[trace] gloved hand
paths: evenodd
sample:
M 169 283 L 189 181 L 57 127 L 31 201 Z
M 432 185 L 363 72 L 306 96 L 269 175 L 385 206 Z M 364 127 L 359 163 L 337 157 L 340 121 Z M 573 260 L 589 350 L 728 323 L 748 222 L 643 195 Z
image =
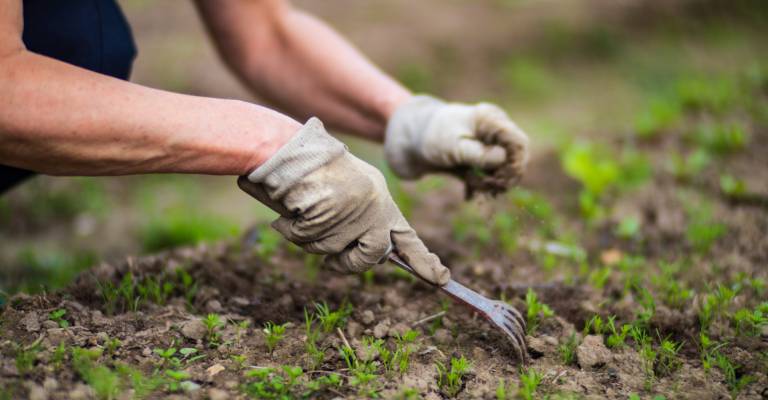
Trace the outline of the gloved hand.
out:
M 388 122 L 385 140 L 385 154 L 390 166 L 397 175 L 406 179 L 414 179 L 431 172 L 447 172 L 459 177 L 467 183 L 468 195 L 477 190 L 497 193 L 505 190 L 520 178 L 528 159 L 528 136 L 497 106 L 487 103 L 472 105 L 456 103 L 447 103 L 429 96 L 414 96 L 398 108 Z
M 325 262 L 330 268 L 343 272 L 361 272 L 385 260 L 394 245 L 397 253 L 428 281 L 442 285 L 450 279 L 450 272 L 434 254 L 430 253 L 406 221 L 389 194 L 384 177 L 377 169 L 352 155 L 341 142 L 330 136 L 317 118 L 311 118 L 295 136 L 269 159 L 247 176 L 242 176 L 237 180 L 240 188 L 280 214 L 279 218 L 272 223 L 273 227 L 289 240 L 309 252 L 326 255 Z

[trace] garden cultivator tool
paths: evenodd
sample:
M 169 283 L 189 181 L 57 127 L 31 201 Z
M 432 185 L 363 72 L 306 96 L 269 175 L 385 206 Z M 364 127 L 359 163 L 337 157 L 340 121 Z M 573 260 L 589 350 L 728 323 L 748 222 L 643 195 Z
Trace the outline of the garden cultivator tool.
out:
M 520 361 L 525 364 L 528 359 L 525 338 L 525 321 L 520 313 L 513 307 L 501 301 L 493 300 L 487 298 L 459 283 L 451 279 L 445 285 L 441 286 L 426 282 L 437 287 L 446 293 L 457 302 L 465 305 L 481 315 L 491 323 L 504 332 L 510 341 Z M 415 276 L 421 278 L 411 266 L 393 252 L 388 257 L 389 261 Z

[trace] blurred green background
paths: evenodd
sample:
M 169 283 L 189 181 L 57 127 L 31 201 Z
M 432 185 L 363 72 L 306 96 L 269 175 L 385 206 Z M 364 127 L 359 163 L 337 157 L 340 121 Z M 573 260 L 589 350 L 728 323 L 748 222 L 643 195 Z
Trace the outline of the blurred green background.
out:
M 578 0 L 424 0 L 416 2 L 383 0 L 360 2 L 328 0 L 320 2 L 298 1 L 294 3 L 326 20 L 382 67 L 412 89 L 459 101 L 492 101 L 500 103 L 532 138 L 535 155 L 578 137 L 597 141 L 632 132 L 642 134 L 675 123 L 675 105 L 667 102 L 669 92 L 695 92 L 714 99 L 737 95 L 726 77 L 766 69 L 768 8 L 764 1 Z M 238 190 L 232 177 L 166 175 L 105 178 L 64 178 L 36 177 L 0 198 L 0 290 L 10 294 L 19 290 L 35 291 L 63 286 L 79 271 L 99 261 L 160 250 L 174 246 L 235 236 L 253 223 L 270 219 L 271 212 Z M 139 50 L 132 81 L 154 87 L 207 96 L 259 101 L 240 86 L 218 59 L 190 2 L 120 0 L 134 31 Z M 354 152 L 384 169 L 379 146 L 342 136 Z M 412 194 L 396 196 L 401 203 L 427 191 L 407 192 Z M 440 185 L 433 178 L 426 185 Z

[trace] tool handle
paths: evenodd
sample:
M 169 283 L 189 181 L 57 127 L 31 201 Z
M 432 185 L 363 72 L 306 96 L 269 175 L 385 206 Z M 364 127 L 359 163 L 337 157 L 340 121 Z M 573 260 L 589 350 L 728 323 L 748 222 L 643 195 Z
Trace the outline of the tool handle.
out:
M 458 302 L 467 306 L 489 318 L 487 307 L 488 300 L 483 296 L 452 279 L 449 280 L 445 285 L 441 286 L 426 280 L 422 277 L 405 261 L 393 252 L 388 257 L 389 261 L 418 278 L 432 286 L 436 287 L 440 289 Z

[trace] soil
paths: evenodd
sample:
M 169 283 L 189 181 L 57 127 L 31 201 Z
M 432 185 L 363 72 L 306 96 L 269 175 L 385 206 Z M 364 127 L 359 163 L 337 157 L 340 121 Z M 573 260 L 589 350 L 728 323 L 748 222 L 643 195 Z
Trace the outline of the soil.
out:
M 420 333 L 408 373 L 394 374 L 381 383 L 381 397 L 391 398 L 405 386 L 415 388 L 425 399 L 445 396 L 437 384 L 435 364 L 463 354 L 473 364 L 458 398 L 494 398 L 499 379 L 518 383 L 520 366 L 504 337 L 481 319 L 457 306 L 451 306 L 435 331 L 428 323 L 414 326 L 415 322 L 440 312 L 445 300 L 428 286 L 394 273 L 391 265 L 376 268 L 371 280 L 309 268 L 304 255 L 285 245 L 267 257 L 259 256 L 265 226 L 255 227 L 238 242 L 205 245 L 93 267 L 65 291 L 34 296 L 17 295 L 2 312 L 0 382 L 17 395 L 39 398 L 65 398 L 91 394 L 71 368 L 54 369 L 50 362 L 55 346 L 104 347 L 111 337 L 122 343 L 112 355 L 102 355 L 103 362 L 121 361 L 150 374 L 162 361 L 152 350 L 171 346 L 198 348 L 206 357 L 185 367 L 198 390 L 176 395 L 193 398 L 244 398 L 239 389 L 246 379 L 232 355 L 245 355 L 245 368 L 296 365 L 309 369 L 308 355 L 305 351 L 304 308 L 313 309 L 315 302 L 325 301 L 334 309 L 347 302 L 355 307 L 344 330 L 344 338 L 333 332 L 322 336 L 321 342 L 327 350 L 324 363 L 308 374 L 316 376 L 333 371 L 344 373 L 346 366 L 336 350 L 345 338 L 361 354 L 364 335 L 391 340 L 411 327 Z M 704 370 L 698 348 L 700 327 L 696 315 L 702 300 L 697 298 L 678 310 L 659 304 L 650 323 L 653 330 L 682 342 L 681 368 L 668 377 L 658 377 L 647 391 L 640 355 L 633 346 L 608 350 L 599 335 L 582 337 L 574 365 L 563 365 L 558 348 L 573 332 L 578 335 L 591 315 L 616 315 L 618 321 L 631 321 L 639 306 L 639 299 L 621 295 L 621 280 L 610 278 L 602 290 L 583 283 L 568 283 L 567 276 L 550 276 L 525 240 L 534 234 L 525 230 L 520 235 L 521 249 L 509 258 L 499 249 L 489 245 L 479 256 L 470 251 L 471 243 L 455 239 L 450 225 L 436 216 L 455 211 L 463 200 L 460 185 L 449 185 L 426 207 L 419 207 L 413 219 L 427 242 L 452 269 L 453 278 L 489 296 L 505 298 L 523 311 L 525 292 L 530 286 L 555 312 L 528 339 L 531 366 L 544 375 L 539 393 L 572 393 L 589 398 L 625 398 L 632 393 L 662 394 L 670 398 L 728 398 L 730 393 L 720 369 Z M 617 201 L 614 218 L 638 214 L 642 220 L 642 244 L 617 238 L 605 229 L 585 229 L 581 239 L 590 260 L 620 258 L 639 248 L 645 249 L 645 268 L 653 270 L 655 262 L 690 250 L 676 221 L 685 219 L 679 184 L 664 173 L 657 173 L 651 183 Z M 688 189 L 690 196 L 708 196 L 713 200 L 718 221 L 728 226 L 728 237 L 717 242 L 707 255 L 693 257 L 692 266 L 681 279 L 693 287 L 704 287 L 715 277 L 724 283 L 745 275 L 766 278 L 768 213 L 761 205 L 735 203 L 711 194 L 716 174 L 707 172 Z M 200 286 L 189 305 L 177 289 L 164 306 L 146 302 L 135 312 L 119 312 L 109 317 L 100 293 L 104 282 L 118 283 L 129 271 L 138 280 L 148 277 L 173 276 L 175 269 L 186 270 Z M 576 184 L 561 172 L 553 153 L 535 158 L 522 185 L 543 195 L 562 211 L 564 226 L 579 230 L 582 223 L 573 213 Z M 767 339 L 765 329 L 762 337 L 713 336 L 727 343 L 721 350 L 738 363 L 738 373 L 754 377 L 738 398 L 764 398 L 768 392 L 766 361 Z M 733 171 L 753 171 L 749 178 L 757 196 L 768 196 L 765 159 L 768 137 L 764 131 L 752 136 L 752 145 L 739 154 L 722 160 L 719 169 Z M 228 321 L 221 338 L 226 344 L 213 349 L 206 345 L 205 330 L 199 319 L 207 313 L 218 313 Z M 13 342 L 27 346 L 38 340 L 40 347 L 35 367 L 22 377 L 15 366 Z M 270 354 L 260 327 L 267 322 L 288 323 L 287 335 Z M 47 316 L 56 309 L 65 309 L 69 327 L 61 328 Z M 345 387 L 317 394 L 325 398 L 357 396 L 351 388 Z M 674 145 L 673 135 L 669 141 L 646 144 L 649 148 L 663 149 Z M 488 200 L 483 206 L 490 210 L 503 208 L 504 200 Z M 746 302 L 752 294 L 745 292 L 734 301 Z M 248 320 L 251 327 L 239 329 L 236 324 Z M 150 397 L 163 397 L 169 393 L 159 390 Z

